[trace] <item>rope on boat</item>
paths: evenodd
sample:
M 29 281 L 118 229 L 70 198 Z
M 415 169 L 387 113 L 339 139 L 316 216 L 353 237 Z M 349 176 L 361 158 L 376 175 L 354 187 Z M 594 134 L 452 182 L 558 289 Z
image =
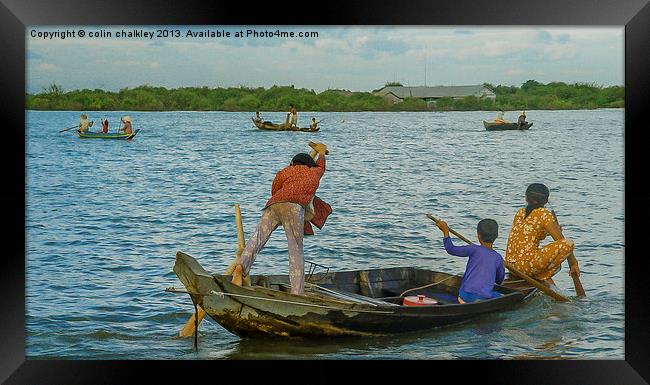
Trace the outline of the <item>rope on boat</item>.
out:
M 325 292 L 336 298 L 347 300 L 350 302 L 363 303 L 374 307 L 378 306 L 378 305 L 369 301 L 363 300 L 358 299 L 354 297 L 346 295 L 347 294 L 335 291 L 329 289 L 309 282 L 305 282 L 305 285 L 312 287 Z
M 429 287 L 434 286 L 441 283 L 446 281 L 452 278 L 454 278 L 457 276 L 452 275 L 440 281 L 426 285 L 423 286 L 410 289 L 407 290 L 403 292 L 399 295 L 400 297 L 404 295 L 406 293 L 411 291 L 425 288 Z
M 228 293 L 224 292 L 219 292 L 212 290 L 210 294 L 216 295 L 222 298 L 227 295 L 228 296 L 239 297 L 251 299 L 267 301 L 285 303 L 289 304 L 328 309 L 333 310 L 347 311 L 351 311 L 365 313 L 391 314 L 394 312 L 388 311 L 360 310 L 356 309 L 343 309 L 336 307 L 307 303 L 277 299 L 269 298 L 265 298 L 256 296 L 252 296 L 241 294 Z

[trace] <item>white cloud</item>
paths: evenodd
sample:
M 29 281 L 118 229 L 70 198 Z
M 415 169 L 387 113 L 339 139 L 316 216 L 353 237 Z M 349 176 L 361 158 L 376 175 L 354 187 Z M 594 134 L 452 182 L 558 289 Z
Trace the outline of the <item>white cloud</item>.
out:
M 41 63 L 36 67 L 40 70 L 46 72 L 55 72 L 60 70 L 60 67 L 52 63 Z
M 544 53 L 548 55 L 551 58 L 555 60 L 570 58 L 574 57 L 576 53 L 576 48 L 572 45 L 556 44 L 552 44 L 544 48 Z
M 512 68 L 504 70 L 504 74 L 507 76 L 517 76 L 525 74 L 525 73 L 522 69 L 518 68 Z
M 427 58 L 427 84 L 456 84 L 488 82 L 495 84 L 518 84 L 529 79 L 541 81 L 591 81 L 607 84 L 621 84 L 623 80 L 623 28 L 489 27 L 461 27 L 466 33 L 456 33 L 458 27 L 331 27 L 303 26 L 299 29 L 318 31 L 320 37 L 306 41 L 290 38 L 257 45 L 245 40 L 205 39 L 182 38 L 169 40 L 73 39 L 46 41 L 28 38 L 28 91 L 37 91 L 48 84 L 47 71 L 57 71 L 57 79 L 66 89 L 103 87 L 112 90 L 145 84 L 173 87 L 198 85 L 215 86 L 235 86 L 241 83 L 257 86 L 294 84 L 298 87 L 321 91 L 331 86 L 355 90 L 372 90 L 391 80 L 400 80 L 415 85 L 424 83 L 424 62 Z M 584 69 L 580 74 L 570 75 L 564 70 L 577 67 Z M 289 28 L 268 26 L 269 30 Z

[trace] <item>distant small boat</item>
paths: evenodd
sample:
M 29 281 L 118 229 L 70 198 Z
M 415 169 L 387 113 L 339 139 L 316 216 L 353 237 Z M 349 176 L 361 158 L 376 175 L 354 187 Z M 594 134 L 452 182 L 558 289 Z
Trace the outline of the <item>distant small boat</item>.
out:
M 83 132 L 78 132 L 79 138 L 89 138 L 110 139 L 114 139 L 129 140 L 135 137 L 140 130 L 141 129 L 137 129 L 130 134 L 122 133 L 107 133 L 87 132 L 81 133 Z
M 267 121 L 261 122 L 255 120 L 255 118 L 251 118 L 253 122 L 257 128 L 262 130 L 277 131 L 290 131 L 313 132 L 317 132 L 320 128 L 313 129 L 306 127 L 305 128 L 295 127 L 291 128 L 289 124 L 275 124 Z
M 534 123 L 528 123 L 520 125 L 517 123 L 499 123 L 483 121 L 484 126 L 486 130 L 490 131 L 511 130 L 526 130 L 530 128 Z

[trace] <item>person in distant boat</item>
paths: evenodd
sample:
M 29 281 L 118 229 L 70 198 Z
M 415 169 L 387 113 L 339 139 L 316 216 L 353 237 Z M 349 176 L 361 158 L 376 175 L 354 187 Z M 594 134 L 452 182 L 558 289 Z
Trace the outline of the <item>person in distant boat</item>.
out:
M 102 133 L 106 134 L 107 133 L 109 132 L 109 123 L 107 119 L 103 119 L 101 120 L 102 128 Z
M 316 131 L 318 127 L 318 122 L 316 122 L 315 118 L 312 118 L 312 120 L 310 124 L 310 127 L 311 131 Z
M 119 129 L 119 131 L 121 131 L 125 133 L 126 134 L 132 134 L 133 130 L 132 129 L 132 121 L 130 117 L 129 116 L 125 116 L 121 118 L 122 123 L 124 124 L 122 128 Z
M 88 132 L 89 127 L 93 127 L 94 121 L 88 121 L 88 118 L 86 114 L 81 114 L 80 117 L 78 132 L 83 133 Z
M 292 104 L 290 104 L 290 112 L 289 110 L 290 118 L 290 127 L 297 127 L 297 111 L 294 105 Z
M 518 210 L 515 214 L 507 245 L 505 258 L 506 262 L 511 264 L 521 272 L 539 280 L 544 281 L 548 284 L 555 284 L 551 278 L 564 260 L 568 260 L 570 268 L 569 274 L 575 273 L 579 276 L 579 265 L 573 254 L 574 244 L 572 240 L 565 238 L 553 212 L 545 208 L 550 192 L 544 184 L 534 183 L 529 185 L 526 191 L 527 206 Z M 547 235 L 551 235 L 554 241 L 540 248 L 539 244 Z
M 447 223 L 441 220 L 436 223 L 443 234 L 443 241 L 446 251 L 451 255 L 463 257 L 469 257 L 458 294 L 458 302 L 462 304 L 500 297 L 502 294 L 494 290 L 494 284 L 501 284 L 505 277 L 505 270 L 503 260 L 500 254 L 493 249 L 493 243 L 498 235 L 498 223 L 492 219 L 483 219 L 478 223 L 477 234 L 480 245 L 455 246 L 451 240 Z
M 261 116 L 259 111 L 256 111 L 256 114 L 255 121 L 259 123 L 263 122 L 263 120 Z
M 519 127 L 523 125 L 527 124 L 526 119 L 525 111 L 522 111 L 518 118 L 518 122 L 517 123 Z
M 312 146 L 319 153 L 316 162 L 309 154 L 301 153 L 295 155 L 288 166 L 278 172 L 273 181 L 271 191 L 271 197 L 266 203 L 259 224 L 250 238 L 247 242 L 233 273 L 232 283 L 241 286 L 244 277 L 249 275 L 250 269 L 257 255 L 267 242 L 272 232 L 281 225 L 284 229 L 288 243 L 289 259 L 289 277 L 291 288 L 291 293 L 300 295 L 304 294 L 304 268 L 303 239 L 305 234 L 314 235 L 310 222 L 322 229 L 326 219 L 332 211 L 331 206 L 320 199 L 315 194 L 325 170 L 325 156 L 328 152 L 325 144 L 319 143 Z
M 497 113 L 496 117 L 494 120 L 495 123 L 507 123 L 504 119 L 504 114 L 503 110 L 499 110 Z

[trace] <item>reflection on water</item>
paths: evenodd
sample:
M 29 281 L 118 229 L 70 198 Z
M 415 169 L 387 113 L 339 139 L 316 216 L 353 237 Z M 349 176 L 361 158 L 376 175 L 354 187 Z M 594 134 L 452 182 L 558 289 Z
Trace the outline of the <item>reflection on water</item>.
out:
M 479 112 L 415 113 L 316 113 L 327 121 L 319 133 L 265 132 L 254 129 L 247 113 L 191 112 L 129 113 L 140 132 L 133 142 L 80 140 L 71 132 L 58 134 L 57 130 L 74 124 L 80 112 L 27 112 L 27 355 L 31 358 L 152 359 L 199 359 L 299 358 L 304 359 L 623 358 L 624 320 L 623 271 L 624 242 L 623 173 L 623 110 L 531 111 L 528 118 L 536 123 L 529 132 L 485 132 L 481 121 L 494 114 Z M 463 272 L 465 261 L 445 254 L 439 232 L 423 214 L 430 212 L 445 219 L 460 232 L 471 236 L 479 219 L 491 216 L 501 225 L 495 248 L 503 252 L 514 212 L 522 205 L 526 185 L 540 180 L 550 186 L 552 204 L 568 236 L 575 240 L 587 299 L 561 304 L 539 296 L 523 307 L 463 324 L 413 334 L 352 340 L 241 340 L 210 320 L 202 323 L 198 351 L 193 349 L 191 340 L 174 337 L 194 309 L 188 297 L 164 293 L 165 286 L 181 286 L 171 269 L 177 249 L 195 256 L 209 272 L 222 272 L 234 258 L 237 244 L 233 204 L 241 203 L 245 231 L 250 234 L 269 195 L 273 176 L 298 152 L 307 151 L 306 140 L 327 142 L 331 152 L 319 195 L 335 209 L 324 228 L 305 240 L 305 258 L 341 271 L 372 267 L 408 266 L 429 268 L 457 274 Z M 253 273 L 279 274 L 287 271 L 286 243 L 281 232 L 273 236 L 253 266 Z M 575 294 L 565 268 L 557 276 L 556 283 L 569 297 Z M 283 120 L 283 113 L 268 113 L 271 120 Z M 125 113 L 101 113 L 110 120 Z

